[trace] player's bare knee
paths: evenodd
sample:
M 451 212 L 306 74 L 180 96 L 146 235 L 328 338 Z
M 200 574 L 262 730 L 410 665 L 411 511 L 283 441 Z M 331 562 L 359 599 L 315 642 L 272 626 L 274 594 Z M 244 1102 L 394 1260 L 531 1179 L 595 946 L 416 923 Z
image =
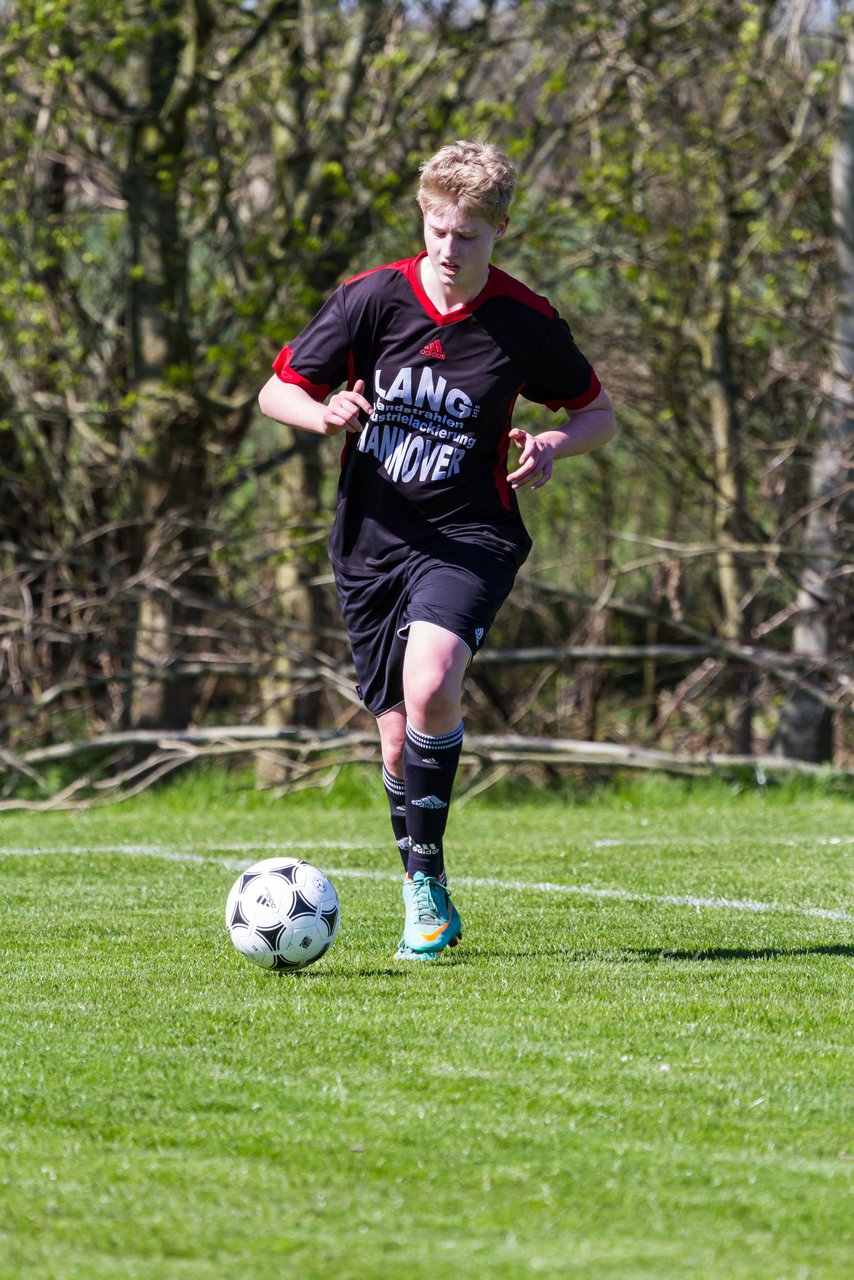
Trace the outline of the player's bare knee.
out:
M 379 717 L 377 721 L 380 737 L 382 758 L 385 768 L 395 777 L 403 777 L 403 751 L 406 734 L 406 717 L 402 714 Z
M 457 682 L 440 682 L 416 681 L 408 693 L 406 706 L 409 720 L 419 732 L 430 733 L 444 733 L 455 727 L 460 717 L 460 692 Z
M 402 778 L 404 773 L 403 756 L 403 745 L 401 742 L 400 746 L 387 747 L 384 743 L 382 747 L 382 754 L 383 764 L 387 771 L 397 778 Z

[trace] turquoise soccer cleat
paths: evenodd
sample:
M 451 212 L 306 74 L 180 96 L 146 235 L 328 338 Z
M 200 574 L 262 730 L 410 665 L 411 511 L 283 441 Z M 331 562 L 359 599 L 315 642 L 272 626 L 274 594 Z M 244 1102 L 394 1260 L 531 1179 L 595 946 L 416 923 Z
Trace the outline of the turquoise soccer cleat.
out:
M 396 951 L 393 956 L 393 961 L 424 961 L 431 962 L 437 960 L 439 956 L 439 952 L 415 952 L 408 946 L 402 937 Z
M 403 886 L 403 895 L 405 910 L 404 932 L 397 958 L 410 958 L 399 953 L 405 949 L 413 953 L 413 957 L 436 956 L 447 947 L 457 945 L 462 935 L 461 919 L 451 900 L 447 887 L 441 881 L 417 871 L 412 878 L 406 877 Z

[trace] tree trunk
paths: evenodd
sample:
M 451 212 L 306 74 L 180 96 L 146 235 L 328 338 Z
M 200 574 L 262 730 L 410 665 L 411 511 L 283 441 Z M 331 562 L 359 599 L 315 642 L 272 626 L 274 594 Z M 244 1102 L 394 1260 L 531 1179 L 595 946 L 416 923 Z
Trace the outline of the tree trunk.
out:
M 166 0 L 137 77 L 141 102 L 136 102 L 124 182 L 131 241 L 131 262 L 128 304 L 129 370 L 135 462 L 133 504 L 136 526 L 132 536 L 132 566 L 139 580 L 139 604 L 132 636 L 132 689 L 129 711 L 131 725 L 178 728 L 188 724 L 193 702 L 193 685 L 185 680 L 166 682 L 162 677 L 186 647 L 188 624 L 185 571 L 194 510 L 198 519 L 206 488 L 205 424 L 186 388 L 192 386 L 192 349 L 187 291 L 189 247 L 180 222 L 180 198 L 186 158 L 186 119 L 197 88 L 196 70 L 209 30 L 203 23 L 204 6 L 197 6 L 195 25 L 188 31 L 180 26 L 185 7 L 176 0 Z
M 805 561 L 797 600 L 799 611 L 793 634 L 793 651 L 823 664 L 835 652 L 850 648 L 854 612 L 849 565 L 846 573 L 845 554 L 852 516 L 851 486 L 854 479 L 854 33 L 848 39 L 845 64 L 841 73 L 839 126 L 831 167 L 832 207 L 839 268 L 839 296 L 834 337 L 833 362 L 822 421 L 822 434 L 813 464 L 811 479 L 811 508 L 805 531 Z M 772 747 L 780 755 L 815 763 L 833 760 L 833 711 L 820 696 L 824 678 L 818 674 L 814 684 L 805 682 L 786 700 Z
M 323 468 L 329 461 L 317 446 L 324 443 L 321 438 L 293 430 L 295 449 L 283 471 L 279 495 L 279 506 L 283 529 L 283 546 L 276 560 L 275 585 L 281 614 L 290 630 L 285 633 L 270 676 L 263 684 L 265 708 L 264 723 L 272 727 L 287 725 L 313 726 L 319 723 L 321 692 L 318 687 L 302 690 L 293 678 L 294 668 L 305 665 L 302 653 L 312 654 L 313 638 L 328 624 L 323 595 L 310 581 L 326 563 L 325 555 L 313 557 L 301 544 L 300 532 L 313 526 L 321 509 L 321 488 Z
M 744 469 L 740 417 L 736 401 L 731 356 L 728 292 L 732 249 L 726 212 L 719 219 L 719 237 L 711 252 L 707 276 L 710 298 L 708 314 L 692 333 L 700 351 L 712 438 L 713 473 L 715 486 L 714 519 L 718 586 L 722 612 L 720 628 L 721 637 L 736 646 L 750 641 L 750 576 L 737 547 L 745 541 L 746 515 Z M 726 737 L 729 751 L 747 755 L 752 749 L 754 671 L 748 667 L 740 668 L 730 664 L 726 671 L 724 692 Z

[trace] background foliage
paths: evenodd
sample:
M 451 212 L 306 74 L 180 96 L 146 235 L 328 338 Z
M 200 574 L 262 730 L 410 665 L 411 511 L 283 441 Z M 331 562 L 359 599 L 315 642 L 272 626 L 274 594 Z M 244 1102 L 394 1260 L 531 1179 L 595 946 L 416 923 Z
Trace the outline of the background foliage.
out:
M 830 166 L 847 124 L 838 104 L 848 25 L 845 7 L 803 3 L 382 3 L 87 0 L 0 4 L 0 523 L 2 734 L 11 751 L 109 730 L 212 723 L 368 727 L 355 701 L 323 547 L 334 490 L 335 447 L 262 421 L 254 400 L 275 355 L 340 278 L 419 247 L 413 185 L 421 159 L 454 136 L 492 137 L 518 159 L 522 184 L 500 263 L 549 296 L 567 317 L 616 402 L 621 434 L 606 451 L 564 466 L 549 488 L 524 500 L 537 547 L 492 643 L 518 660 L 475 667 L 466 718 L 478 729 L 632 741 L 678 749 L 782 750 L 811 759 L 850 760 L 851 454 L 846 443 L 819 498 L 813 476 L 835 412 L 827 393 L 839 289 Z M 825 515 L 819 587 L 802 594 L 815 510 Z M 820 609 L 824 638 L 817 651 L 792 653 L 799 619 Z M 779 731 L 798 691 L 807 697 L 807 739 Z M 520 680 L 519 648 L 540 653 Z M 530 427 L 543 419 L 522 405 L 518 419 Z M 6 794 L 26 781 L 13 769 Z

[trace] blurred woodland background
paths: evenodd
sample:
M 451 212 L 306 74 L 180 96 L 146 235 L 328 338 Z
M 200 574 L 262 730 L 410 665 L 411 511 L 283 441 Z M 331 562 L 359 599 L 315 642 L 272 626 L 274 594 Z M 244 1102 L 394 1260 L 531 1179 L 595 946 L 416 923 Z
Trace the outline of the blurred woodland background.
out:
M 491 138 L 514 155 L 522 182 L 498 261 L 559 307 L 614 399 L 620 432 L 606 450 L 561 464 L 551 485 L 522 499 L 536 548 L 467 685 L 468 733 L 483 736 L 482 779 L 497 777 L 513 755 L 549 762 L 549 743 L 587 742 L 589 762 L 659 752 L 677 762 L 717 754 L 851 767 L 854 489 L 854 42 L 849 5 L 827 3 L 453 0 L 348 3 L 325 0 L 0 0 L 0 751 L 2 807 L 70 802 L 142 785 L 198 753 L 254 749 L 266 780 L 309 778 L 331 759 L 373 754 L 372 719 L 359 707 L 324 550 L 337 477 L 337 443 L 281 429 L 260 416 L 255 399 L 276 355 L 341 279 L 422 247 L 414 193 L 419 162 L 454 138 Z M 520 401 L 516 421 L 534 430 L 550 416 Z

